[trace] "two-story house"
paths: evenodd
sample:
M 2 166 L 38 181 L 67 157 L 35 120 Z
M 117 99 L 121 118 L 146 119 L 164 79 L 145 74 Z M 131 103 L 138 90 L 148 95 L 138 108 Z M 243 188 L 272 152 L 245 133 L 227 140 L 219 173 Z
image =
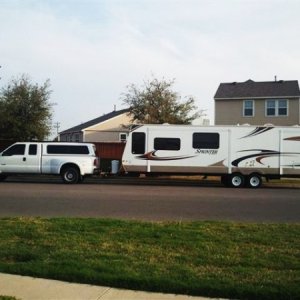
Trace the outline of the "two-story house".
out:
M 289 81 L 279 80 L 278 82 L 275 78 L 275 81 L 257 82 L 250 80 L 243 82 L 222 83 L 220 84 L 214 97 L 215 107 L 215 125 L 234 125 L 241 124 L 259 125 L 270 124 L 284 126 L 300 125 L 300 92 L 297 80 Z

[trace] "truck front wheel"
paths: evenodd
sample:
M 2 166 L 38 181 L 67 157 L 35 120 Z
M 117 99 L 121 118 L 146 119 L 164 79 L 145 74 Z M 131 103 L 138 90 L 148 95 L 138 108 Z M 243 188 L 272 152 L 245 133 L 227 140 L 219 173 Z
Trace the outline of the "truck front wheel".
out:
M 80 178 L 79 170 L 75 167 L 66 167 L 62 170 L 61 174 L 62 178 L 65 183 L 72 184 L 78 183 Z

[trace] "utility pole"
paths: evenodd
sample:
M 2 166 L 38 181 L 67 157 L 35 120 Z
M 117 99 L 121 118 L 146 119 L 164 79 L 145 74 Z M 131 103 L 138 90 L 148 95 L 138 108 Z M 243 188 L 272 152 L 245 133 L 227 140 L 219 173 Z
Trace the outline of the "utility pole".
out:
M 59 142 L 59 132 L 60 124 L 61 123 L 58 122 L 54 123 L 54 127 L 56 130 L 57 138 Z

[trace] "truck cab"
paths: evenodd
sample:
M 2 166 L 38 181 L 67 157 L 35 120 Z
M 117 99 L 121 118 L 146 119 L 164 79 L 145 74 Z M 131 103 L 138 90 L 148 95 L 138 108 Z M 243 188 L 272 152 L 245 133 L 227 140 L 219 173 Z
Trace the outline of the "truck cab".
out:
M 40 173 L 40 169 L 41 149 L 40 151 L 41 143 L 17 143 L 4 150 L 0 155 L 0 173 Z

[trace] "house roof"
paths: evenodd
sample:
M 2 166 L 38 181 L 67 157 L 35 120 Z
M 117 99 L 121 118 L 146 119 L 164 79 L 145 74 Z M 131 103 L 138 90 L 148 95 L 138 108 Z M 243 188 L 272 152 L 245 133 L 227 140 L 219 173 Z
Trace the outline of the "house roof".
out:
M 76 132 L 82 131 L 83 130 L 87 128 L 98 124 L 108 120 L 125 113 L 129 112 L 129 109 L 122 109 L 124 110 L 113 111 L 109 113 L 81 124 L 73 127 L 59 133 L 62 134 Z
M 289 81 L 282 81 L 284 80 L 274 81 L 256 82 L 250 79 L 244 82 L 221 83 L 214 97 L 215 100 L 219 99 L 248 98 L 274 97 L 300 97 L 300 92 L 298 82 L 297 80 Z

